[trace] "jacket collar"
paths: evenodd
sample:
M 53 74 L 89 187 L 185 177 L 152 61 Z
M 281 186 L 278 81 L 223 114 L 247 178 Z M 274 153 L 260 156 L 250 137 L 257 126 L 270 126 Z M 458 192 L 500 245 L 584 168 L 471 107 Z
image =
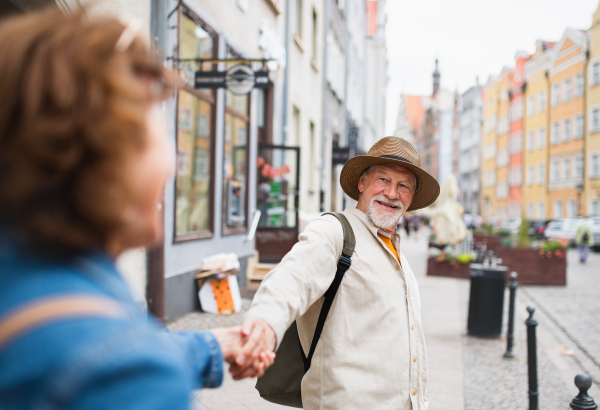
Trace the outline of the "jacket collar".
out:
M 378 232 L 379 228 L 374 225 L 364 212 L 354 207 L 348 207 L 344 211 L 357 217 L 363 224 L 373 235 L 377 240 L 381 241 L 378 236 Z M 392 236 L 392 241 L 396 247 L 396 251 L 399 253 L 400 236 L 395 232 Z

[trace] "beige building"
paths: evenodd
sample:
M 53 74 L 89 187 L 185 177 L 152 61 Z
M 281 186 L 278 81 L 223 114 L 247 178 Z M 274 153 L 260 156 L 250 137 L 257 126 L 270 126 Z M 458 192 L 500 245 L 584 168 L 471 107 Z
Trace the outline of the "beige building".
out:
M 585 154 L 584 156 L 586 164 L 585 169 L 584 188 L 581 200 L 582 206 L 582 214 L 588 216 L 600 216 L 600 6 L 594 13 L 592 26 L 589 32 L 589 60 L 587 72 L 586 91 L 586 106 L 587 126 L 585 132 Z

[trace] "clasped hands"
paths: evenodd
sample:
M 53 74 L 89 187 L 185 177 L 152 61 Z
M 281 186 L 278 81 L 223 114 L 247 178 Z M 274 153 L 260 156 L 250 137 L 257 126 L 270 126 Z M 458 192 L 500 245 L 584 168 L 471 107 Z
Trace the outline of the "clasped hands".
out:
M 269 366 L 274 362 L 275 356 L 274 350 L 276 343 L 276 335 L 272 328 L 264 321 L 258 318 L 248 317 L 241 326 L 226 328 L 220 328 L 211 330 L 220 345 L 225 361 L 230 364 L 229 370 L 235 380 L 240 380 L 247 377 L 261 377 Z

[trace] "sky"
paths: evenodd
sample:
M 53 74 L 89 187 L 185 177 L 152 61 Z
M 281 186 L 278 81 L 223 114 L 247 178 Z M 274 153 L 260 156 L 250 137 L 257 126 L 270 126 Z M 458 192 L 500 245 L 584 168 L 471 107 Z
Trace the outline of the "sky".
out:
M 600 0 L 387 0 L 386 10 L 387 14 L 386 38 L 388 50 L 388 77 L 386 121 L 386 135 L 393 135 L 401 94 L 431 95 L 432 89 L 432 75 L 435 65 L 435 59 L 439 58 L 439 69 L 441 73 L 441 86 L 452 91 L 463 92 L 475 84 L 477 76 L 481 85 L 486 83 L 489 76 L 499 74 L 503 66 L 514 66 L 514 56 L 519 49 L 533 54 L 536 40 L 560 41 L 566 28 L 588 29 Z

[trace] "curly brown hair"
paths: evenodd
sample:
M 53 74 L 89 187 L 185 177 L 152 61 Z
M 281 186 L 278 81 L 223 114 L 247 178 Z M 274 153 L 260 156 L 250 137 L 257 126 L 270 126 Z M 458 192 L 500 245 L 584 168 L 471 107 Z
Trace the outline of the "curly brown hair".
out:
M 108 238 L 124 224 L 123 212 L 131 198 L 121 176 L 125 167 L 134 152 L 142 150 L 146 142 L 146 122 L 149 106 L 170 94 L 174 78 L 142 38 L 136 36 L 123 47 L 115 47 L 127 27 L 115 18 L 90 19 L 83 10 L 68 17 L 55 8 L 4 21 L 0 26 L 0 142 L 0 232 L 5 236 L 23 241 L 39 249 L 71 253 L 106 247 Z

